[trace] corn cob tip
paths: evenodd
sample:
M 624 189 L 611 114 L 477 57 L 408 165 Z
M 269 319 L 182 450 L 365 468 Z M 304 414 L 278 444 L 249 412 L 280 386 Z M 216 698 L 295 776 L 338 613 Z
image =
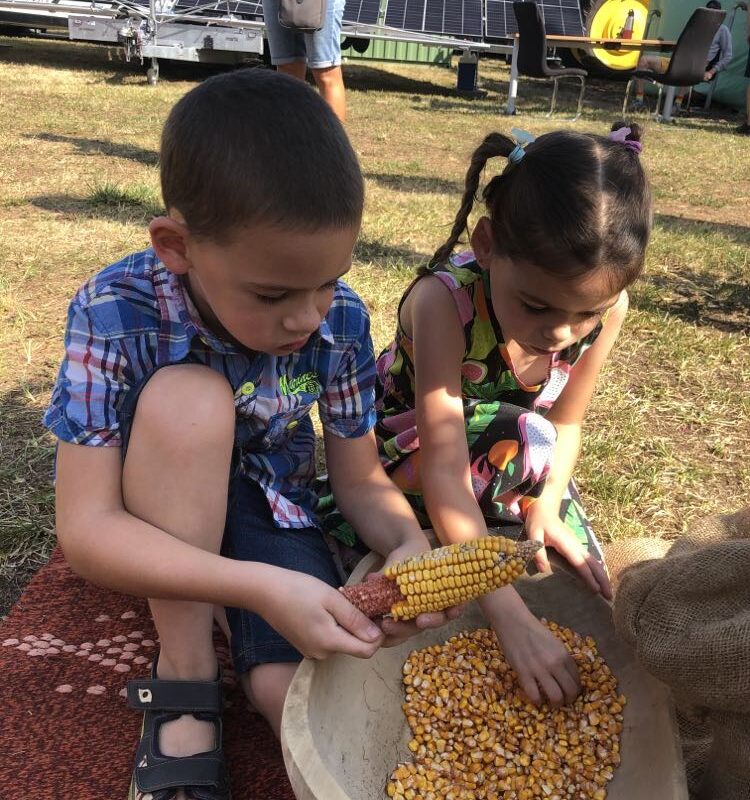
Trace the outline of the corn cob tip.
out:
M 381 575 L 358 584 L 341 587 L 339 591 L 346 597 L 348 601 L 370 618 L 373 618 L 390 614 L 392 608 L 396 603 L 405 600 L 396 583 L 385 576 Z
M 543 546 L 539 541 L 525 540 L 516 543 L 516 556 L 524 560 L 528 563 Z

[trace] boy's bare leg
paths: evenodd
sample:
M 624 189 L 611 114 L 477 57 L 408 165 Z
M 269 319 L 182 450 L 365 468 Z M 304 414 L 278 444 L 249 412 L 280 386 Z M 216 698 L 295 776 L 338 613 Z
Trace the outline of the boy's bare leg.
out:
M 256 666 L 240 677 L 240 682 L 245 693 L 252 704 L 267 720 L 278 739 L 280 735 L 280 728 L 284 702 L 291 682 L 298 667 L 298 663 L 270 663 Z
M 219 552 L 225 523 L 229 475 L 235 423 L 233 398 L 230 386 L 218 373 L 199 365 L 178 365 L 161 369 L 151 378 L 140 396 L 123 469 L 123 495 L 126 508 L 130 513 L 195 546 L 213 552 Z M 160 654 L 157 668 L 159 679 L 214 680 L 218 671 L 212 639 L 213 605 L 200 603 L 158 600 L 149 600 L 150 607 L 160 640 Z M 197 720 L 190 714 L 161 726 L 159 745 L 165 755 L 184 756 L 213 749 L 215 745 L 215 727 L 211 722 Z

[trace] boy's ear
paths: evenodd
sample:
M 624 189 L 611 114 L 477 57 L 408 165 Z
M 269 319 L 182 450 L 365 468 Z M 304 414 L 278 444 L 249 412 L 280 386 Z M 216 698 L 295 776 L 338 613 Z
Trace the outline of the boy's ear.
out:
M 477 222 L 473 229 L 471 236 L 471 244 L 473 252 L 479 265 L 485 268 L 489 265 L 490 259 L 494 250 L 494 242 L 492 234 L 491 223 L 488 217 L 482 216 Z
M 149 226 L 149 232 L 153 248 L 157 256 L 172 273 L 179 274 L 186 274 L 191 266 L 188 250 L 189 231 L 185 224 L 168 216 L 161 216 L 153 219 Z

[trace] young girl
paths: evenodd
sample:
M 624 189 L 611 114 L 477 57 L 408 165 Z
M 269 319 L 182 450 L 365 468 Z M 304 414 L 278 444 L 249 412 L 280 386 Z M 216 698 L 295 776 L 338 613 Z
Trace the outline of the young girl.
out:
M 466 176 L 465 193 L 450 236 L 402 297 L 395 340 L 379 358 L 378 435 L 381 457 L 391 477 L 445 544 L 487 535 L 488 526 L 522 525 L 527 536 L 552 547 L 571 562 L 592 591 L 612 596 L 602 557 L 571 480 L 579 449 L 581 425 L 601 368 L 621 328 L 628 305 L 626 289 L 641 273 L 651 225 L 651 192 L 640 162 L 640 128 L 619 122 L 608 137 L 564 131 L 552 132 L 524 146 L 499 133 L 489 134 L 475 152 Z M 565 649 L 527 609 L 514 588 L 506 587 L 480 601 L 528 698 L 538 703 L 545 697 L 555 705 L 572 699 L 578 693 L 578 670 Z M 482 194 L 489 215 L 479 218 L 471 234 L 472 253 L 451 254 L 466 225 L 487 160 L 500 156 L 508 160 L 504 170 L 490 180 Z M 549 569 L 544 549 L 540 551 L 536 566 Z

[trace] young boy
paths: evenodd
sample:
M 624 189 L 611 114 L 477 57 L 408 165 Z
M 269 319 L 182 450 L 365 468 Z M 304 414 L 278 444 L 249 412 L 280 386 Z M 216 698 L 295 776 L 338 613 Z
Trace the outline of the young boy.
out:
M 314 432 L 308 411 L 317 402 L 323 427 L 329 477 L 339 507 L 367 545 L 394 560 L 430 547 L 404 499 L 380 467 L 374 437 L 374 362 L 367 314 L 361 301 L 340 279 L 349 269 L 363 209 L 363 181 L 354 151 L 330 108 L 306 83 L 270 71 L 247 70 L 211 78 L 185 95 L 172 110 L 161 138 L 161 178 L 166 214 L 150 223 L 151 248 L 112 265 L 84 284 L 71 303 L 65 340 L 66 353 L 44 422 L 60 440 L 57 461 L 57 533 L 72 568 L 94 583 L 148 598 L 162 648 L 150 679 L 129 684 L 130 704 L 145 711 L 130 798 L 219 800 L 230 797 L 220 737 L 221 685 L 212 640 L 212 603 L 228 607 L 235 667 L 250 698 L 278 734 L 284 697 L 301 655 L 320 658 L 339 652 L 368 658 L 383 644 L 445 621 L 446 615 L 423 615 L 414 627 L 387 621 L 377 628 L 336 591 L 339 580 L 314 514 Z

